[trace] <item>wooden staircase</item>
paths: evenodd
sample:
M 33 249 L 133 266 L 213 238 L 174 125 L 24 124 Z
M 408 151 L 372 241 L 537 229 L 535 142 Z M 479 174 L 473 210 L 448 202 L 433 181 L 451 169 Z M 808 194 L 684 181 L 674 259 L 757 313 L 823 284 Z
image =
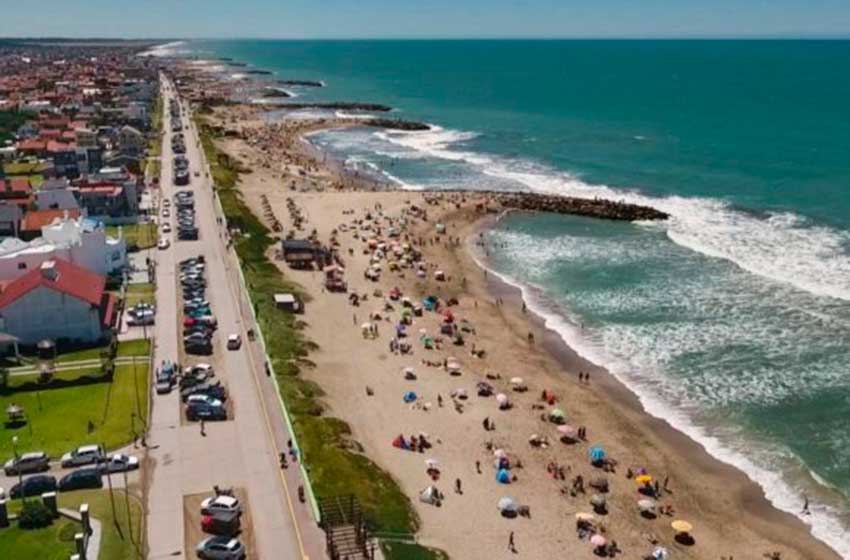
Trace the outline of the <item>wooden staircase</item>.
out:
M 369 537 L 368 531 L 362 515 L 362 510 L 358 500 L 352 495 L 320 499 L 318 503 L 321 521 L 320 525 L 326 533 L 326 546 L 330 560 L 374 560 L 376 546 L 373 539 Z

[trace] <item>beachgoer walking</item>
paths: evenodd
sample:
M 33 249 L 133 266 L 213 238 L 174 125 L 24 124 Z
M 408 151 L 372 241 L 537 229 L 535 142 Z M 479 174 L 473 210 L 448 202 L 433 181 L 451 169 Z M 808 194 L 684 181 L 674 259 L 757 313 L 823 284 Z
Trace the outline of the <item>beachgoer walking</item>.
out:
M 808 496 L 805 494 L 803 495 L 804 499 L 803 509 L 802 509 L 801 513 L 806 515 L 810 515 L 809 502 Z
M 207 436 L 206 435 L 205 430 L 205 421 L 206 420 L 202 419 L 200 421 L 200 432 L 203 437 Z
M 476 463 L 476 470 L 477 474 L 482 474 L 480 460 L 476 460 L 475 465 Z
M 455 481 L 455 492 L 458 494 L 463 494 L 461 481 L 458 477 Z
M 508 548 L 508 550 L 512 552 L 512 553 L 516 553 L 515 540 L 515 536 L 513 531 L 511 531 L 509 535 Z

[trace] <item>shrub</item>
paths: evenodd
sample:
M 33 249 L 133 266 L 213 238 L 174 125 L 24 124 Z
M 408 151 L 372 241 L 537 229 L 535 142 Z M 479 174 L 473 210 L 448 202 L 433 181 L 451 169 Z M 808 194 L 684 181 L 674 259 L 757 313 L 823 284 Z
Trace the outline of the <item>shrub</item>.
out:
M 20 529 L 36 529 L 46 527 L 52 524 L 53 520 L 53 513 L 40 501 L 27 501 L 24 504 L 18 518 L 18 524 Z

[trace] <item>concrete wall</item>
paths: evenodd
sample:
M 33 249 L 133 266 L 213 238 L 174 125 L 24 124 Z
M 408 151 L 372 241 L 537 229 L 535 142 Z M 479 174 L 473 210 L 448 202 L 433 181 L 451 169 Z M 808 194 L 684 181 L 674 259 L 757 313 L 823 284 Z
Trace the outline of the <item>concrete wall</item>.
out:
M 19 338 L 23 344 L 34 344 L 45 338 L 56 339 L 62 338 L 79 341 L 92 342 L 101 339 L 104 333 L 101 325 L 99 309 L 83 301 L 45 287 L 40 287 L 30 292 L 0 311 L 0 329 Z

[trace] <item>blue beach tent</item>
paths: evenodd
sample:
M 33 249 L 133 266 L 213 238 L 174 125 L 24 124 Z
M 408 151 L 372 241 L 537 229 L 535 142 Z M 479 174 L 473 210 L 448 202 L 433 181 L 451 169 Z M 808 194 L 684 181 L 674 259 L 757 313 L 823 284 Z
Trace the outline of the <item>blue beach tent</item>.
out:
M 416 400 L 417 396 L 414 392 L 410 391 L 409 391 L 404 394 L 403 399 L 405 403 L 410 403 Z
M 590 448 L 589 453 L 590 459 L 592 463 L 597 463 L 603 461 L 606 455 L 603 448 L 599 446 L 595 446 Z
M 497 471 L 496 478 L 497 482 L 504 484 L 509 484 L 511 481 L 511 477 L 509 471 L 505 469 L 501 469 Z

